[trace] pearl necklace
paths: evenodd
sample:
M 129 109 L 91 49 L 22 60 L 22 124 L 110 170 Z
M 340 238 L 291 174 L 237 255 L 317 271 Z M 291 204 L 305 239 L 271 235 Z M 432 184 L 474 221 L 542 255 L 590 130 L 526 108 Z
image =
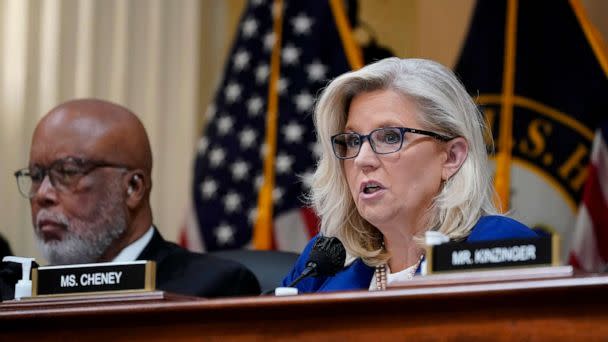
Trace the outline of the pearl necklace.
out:
M 375 273 L 374 272 L 376 286 L 375 291 L 382 291 L 386 290 L 387 284 L 387 277 L 388 269 L 387 264 L 383 264 L 376 266 Z M 422 254 L 416 263 L 416 264 L 410 267 L 407 276 L 406 274 L 407 279 L 412 279 L 414 276 L 425 254 Z

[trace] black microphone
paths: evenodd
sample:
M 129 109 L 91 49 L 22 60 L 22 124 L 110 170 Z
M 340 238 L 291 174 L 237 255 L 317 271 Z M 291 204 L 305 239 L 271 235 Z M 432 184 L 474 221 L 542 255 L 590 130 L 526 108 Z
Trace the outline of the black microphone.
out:
M 346 251 L 343 245 L 339 239 L 335 237 L 328 237 L 320 236 L 315 242 L 311 251 L 305 268 L 302 272 L 299 277 L 294 280 L 288 287 L 293 287 L 304 278 L 311 276 L 315 277 L 320 276 L 331 276 L 335 274 L 344 267 L 346 256 Z

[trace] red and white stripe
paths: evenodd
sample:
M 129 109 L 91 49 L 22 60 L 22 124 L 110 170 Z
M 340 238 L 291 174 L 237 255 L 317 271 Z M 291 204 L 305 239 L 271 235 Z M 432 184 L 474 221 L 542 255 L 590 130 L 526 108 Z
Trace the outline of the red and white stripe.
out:
M 590 272 L 601 272 L 607 270 L 608 262 L 608 152 L 606 138 L 602 130 L 598 130 L 595 136 L 591 153 L 591 159 L 586 182 L 574 232 L 569 263 L 575 267 Z
M 312 209 L 307 207 L 290 210 L 276 217 L 274 223 L 273 231 L 274 247 L 278 250 L 300 253 L 312 237 L 318 233 L 319 220 Z

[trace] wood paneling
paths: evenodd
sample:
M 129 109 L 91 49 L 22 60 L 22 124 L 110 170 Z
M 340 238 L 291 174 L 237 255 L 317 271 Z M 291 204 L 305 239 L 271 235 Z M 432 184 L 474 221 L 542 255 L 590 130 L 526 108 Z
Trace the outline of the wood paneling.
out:
M 580 276 L 551 279 L 491 282 L 475 285 L 443 285 L 439 282 L 424 286 L 404 287 L 381 292 L 343 292 L 285 297 L 258 297 L 187 301 L 182 297 L 132 302 L 104 302 L 82 305 L 71 303 L 26 307 L 6 304 L 0 305 L 0 337 L 4 340 L 95 340 L 131 341 L 135 340 L 158 341 L 223 340 L 318 340 L 322 341 L 435 340 L 466 341 L 484 340 L 507 341 L 605 340 L 608 336 L 608 276 Z

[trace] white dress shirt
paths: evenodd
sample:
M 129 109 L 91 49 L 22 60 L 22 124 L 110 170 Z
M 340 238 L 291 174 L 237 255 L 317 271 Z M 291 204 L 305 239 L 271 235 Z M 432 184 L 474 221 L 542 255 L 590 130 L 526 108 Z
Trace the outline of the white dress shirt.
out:
M 121 251 L 111 262 L 131 262 L 137 260 L 137 258 L 148 244 L 151 240 L 153 236 L 154 230 L 153 226 L 151 226 L 148 231 L 144 234 L 138 239 L 130 244 Z

